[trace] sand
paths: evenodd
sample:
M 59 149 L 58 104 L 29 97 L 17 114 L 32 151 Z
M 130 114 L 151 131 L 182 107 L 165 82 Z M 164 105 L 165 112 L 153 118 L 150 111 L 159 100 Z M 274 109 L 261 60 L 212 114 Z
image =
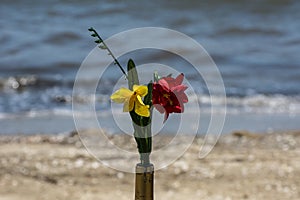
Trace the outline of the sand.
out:
M 204 142 L 202 137 L 197 137 L 191 147 L 178 160 L 168 167 L 155 172 L 155 199 L 170 199 L 174 200 L 191 199 L 279 199 L 300 199 L 300 131 L 296 131 L 269 133 L 251 133 L 244 131 L 240 131 L 222 136 L 211 153 L 203 159 L 198 159 L 199 145 Z M 70 199 L 74 200 L 81 199 L 113 199 L 119 200 L 134 199 L 134 174 L 122 172 L 103 166 L 87 152 L 75 133 L 69 134 L 56 135 L 0 136 L 0 200 L 19 200 L 23 199 L 54 200 Z M 108 137 L 116 143 L 134 149 L 134 143 L 128 136 L 116 135 Z M 126 163 L 125 158 L 114 156 L 115 160 Z M 172 136 L 164 136 L 161 141 L 168 141 Z M 99 150 L 104 152 L 108 151 L 100 145 Z M 183 137 L 182 143 L 186 142 Z

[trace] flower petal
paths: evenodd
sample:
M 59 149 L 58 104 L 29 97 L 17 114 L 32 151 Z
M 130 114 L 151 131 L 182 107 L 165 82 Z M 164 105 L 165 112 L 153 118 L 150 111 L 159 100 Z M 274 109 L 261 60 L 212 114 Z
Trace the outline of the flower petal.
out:
M 113 94 L 112 94 L 110 98 L 111 98 L 111 100 L 117 103 L 122 103 L 124 102 L 132 96 L 133 92 L 130 90 L 126 88 L 124 88 L 122 87 Z
M 130 105 L 129 101 L 130 103 L 129 99 L 126 99 L 124 102 L 123 108 L 123 112 L 129 112 L 130 110 Z
M 129 111 L 132 111 L 134 107 L 134 103 L 136 98 L 136 95 L 132 95 L 129 100 Z
M 180 101 L 181 99 L 182 103 L 187 103 L 188 102 L 188 98 L 186 94 L 184 93 L 183 92 L 180 96 Z
M 173 92 L 179 93 L 183 93 L 188 87 L 184 85 L 178 85 L 174 87 L 170 90 Z
M 135 101 L 135 112 L 139 115 L 144 117 L 148 117 L 150 116 L 149 105 L 145 105 L 142 101 L 141 97 L 139 96 L 138 95 Z
M 164 119 L 163 123 L 165 123 L 169 116 L 169 113 L 167 112 L 165 112 Z
M 184 78 L 184 74 L 182 73 L 178 75 L 175 79 L 176 85 L 178 85 L 182 84 Z
M 138 95 L 143 96 L 147 95 L 148 91 L 148 87 L 143 85 L 134 85 L 133 87 L 133 91 L 137 93 Z
M 164 90 L 168 91 L 170 89 L 169 84 L 164 78 L 163 78 L 159 80 L 158 83 L 162 88 Z
M 158 104 L 153 104 L 153 105 L 162 115 L 165 111 L 165 109 L 162 105 Z
M 123 110 L 123 112 L 128 112 L 132 111 L 134 107 L 134 103 L 136 96 L 137 95 L 132 95 L 132 96 L 124 101 Z

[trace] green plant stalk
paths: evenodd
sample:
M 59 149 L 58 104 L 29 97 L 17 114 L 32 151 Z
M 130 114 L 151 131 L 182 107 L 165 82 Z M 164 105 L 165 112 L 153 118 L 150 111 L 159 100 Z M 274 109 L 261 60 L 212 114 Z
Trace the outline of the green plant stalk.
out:
M 151 114 L 150 117 L 143 117 L 136 114 L 134 110 L 133 109 L 130 113 L 131 119 L 132 117 L 134 132 L 134 137 L 137 143 L 137 147 L 140 155 L 141 164 L 146 165 L 150 163 L 149 157 L 152 149 L 152 144 L 151 123 Z M 137 71 L 134 62 L 130 59 L 128 62 L 127 68 L 128 78 L 128 85 L 129 89 L 133 90 L 133 85 L 139 85 L 139 81 Z M 144 97 L 144 101 L 145 105 L 149 105 L 151 108 L 152 102 L 152 83 L 150 82 L 147 87 L 148 87 L 148 94 Z M 150 110 L 150 113 L 152 113 L 152 110 Z
M 133 122 L 134 132 L 134 136 L 137 143 L 138 150 L 140 154 L 141 164 L 149 164 L 149 156 L 152 150 L 152 139 L 151 124 L 152 108 L 150 111 L 150 117 L 144 117 L 137 115 L 134 110 L 129 113 Z M 91 36 L 96 38 L 95 43 L 104 45 L 102 46 L 97 46 L 102 49 L 106 49 L 113 59 L 115 64 L 117 65 L 125 76 L 128 81 L 128 86 L 130 90 L 133 90 L 133 85 L 139 85 L 139 81 L 137 71 L 134 63 L 132 59 L 128 60 L 127 69 L 128 76 L 125 71 L 104 41 L 100 36 L 95 29 L 91 27 L 91 28 L 87 29 L 92 32 Z M 149 105 L 151 109 L 152 103 L 152 81 L 148 85 L 148 94 L 145 96 L 144 101 L 145 105 Z
M 128 78 L 126 73 L 125 71 L 116 58 L 112 52 L 109 48 L 104 41 L 93 27 L 92 27 L 88 29 L 90 32 L 94 32 L 90 35 L 93 37 L 97 37 L 98 38 L 95 42 L 95 43 L 100 44 L 101 44 L 102 42 L 103 46 L 102 48 L 106 49 L 109 53 L 109 55 L 111 55 L 114 60 L 114 62 L 120 69 L 125 76 L 127 78 Z M 100 45 L 99 48 L 101 48 Z

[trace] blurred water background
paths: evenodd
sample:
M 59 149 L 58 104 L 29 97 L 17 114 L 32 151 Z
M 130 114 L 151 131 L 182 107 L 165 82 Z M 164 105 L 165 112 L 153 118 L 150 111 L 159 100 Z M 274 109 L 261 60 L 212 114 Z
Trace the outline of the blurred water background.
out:
M 37 1 L 7 1 L 3 0 L 0 4 L 0 109 L 0 134 L 21 133 L 56 133 L 74 130 L 71 99 L 74 80 L 81 63 L 95 45 L 87 30 L 91 26 L 97 29 L 105 39 L 127 29 L 149 26 L 165 27 L 182 32 L 193 38 L 201 44 L 213 58 L 222 75 L 226 89 L 228 108 L 228 115 L 223 132 L 227 133 L 236 130 L 245 129 L 253 131 L 263 131 L 299 129 L 300 109 L 300 22 L 300 2 L 296 0 L 262 0 L 258 1 L 228 0 L 200 1 L 193 0 L 185 1 L 176 0 L 172 1 L 97 1 L 93 0 L 81 1 L 55 0 Z M 109 98 L 113 85 L 121 75 L 117 67 L 106 75 L 98 89 L 96 96 L 97 104 L 96 108 L 100 115 L 111 109 Z M 130 56 L 139 64 L 154 62 L 181 66 L 189 82 L 199 78 L 193 76 L 193 72 L 183 66 L 181 61 L 159 52 L 138 52 Z M 201 107 L 205 110 L 209 97 L 205 84 L 199 84 L 197 91 Z M 89 104 L 94 98 L 89 94 L 84 94 L 77 99 L 83 104 Z M 89 114 L 83 111 L 81 116 L 88 121 Z M 204 125 L 208 119 L 204 111 L 202 121 Z M 116 132 L 113 124 L 106 128 L 112 132 Z M 121 64 L 126 64 L 128 56 L 120 59 Z M 90 80 L 98 79 L 97 74 L 92 74 Z M 199 132 L 205 132 L 205 126 Z M 167 42 L 161 39 L 161 43 Z

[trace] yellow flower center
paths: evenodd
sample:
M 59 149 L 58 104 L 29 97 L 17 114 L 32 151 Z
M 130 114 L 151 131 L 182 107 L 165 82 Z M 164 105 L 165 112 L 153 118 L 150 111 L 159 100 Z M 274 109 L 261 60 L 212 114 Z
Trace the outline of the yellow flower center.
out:
M 164 97 L 168 99 L 169 99 L 170 95 L 168 94 L 163 94 L 163 98 Z
M 171 107 L 173 105 L 173 101 L 170 99 L 170 95 L 168 94 L 163 94 L 163 97 L 168 99 L 170 103 Z

